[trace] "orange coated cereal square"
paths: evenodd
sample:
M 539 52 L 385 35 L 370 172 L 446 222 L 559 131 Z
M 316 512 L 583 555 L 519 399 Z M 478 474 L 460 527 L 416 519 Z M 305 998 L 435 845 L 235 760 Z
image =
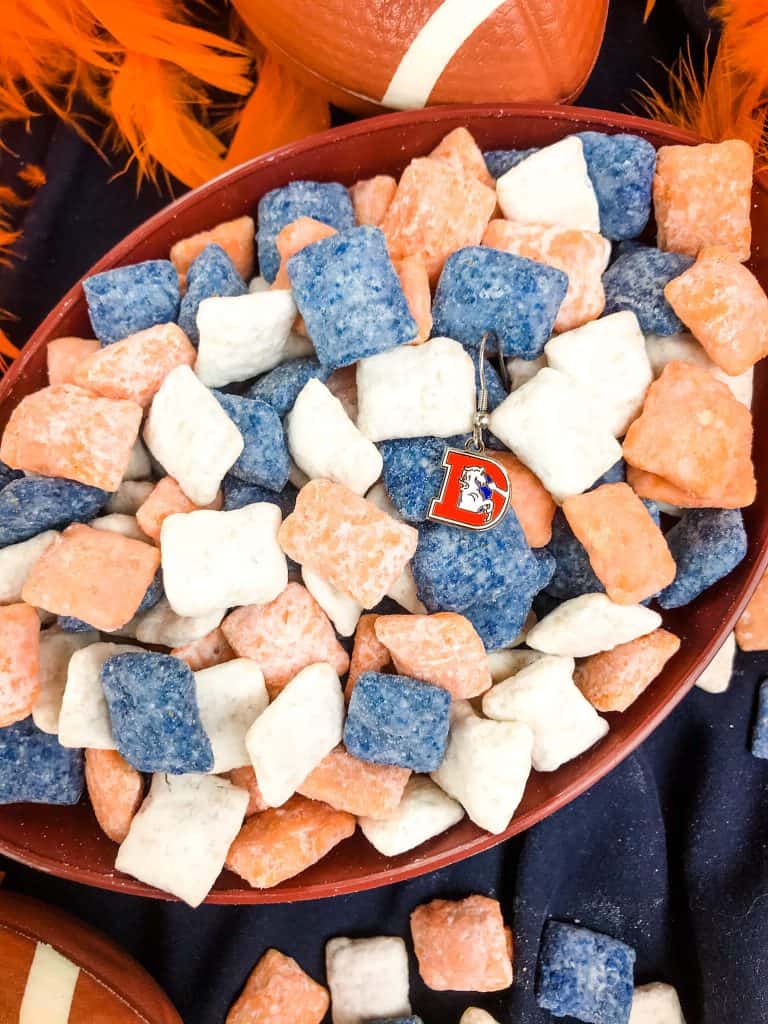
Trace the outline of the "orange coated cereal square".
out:
M 563 504 L 563 512 L 574 534 L 587 551 L 593 570 L 605 587 L 608 598 L 619 604 L 637 604 L 659 592 L 675 578 L 676 566 L 663 534 L 640 499 L 627 483 L 603 484 L 586 493 L 567 498 Z
M 421 977 L 429 988 L 439 991 L 493 992 L 508 988 L 513 981 L 512 958 L 499 901 L 480 895 L 474 895 L 459 901 L 435 900 L 414 910 L 410 919 L 412 937 Z
M 677 636 L 663 629 L 658 629 L 649 634 L 619 645 L 611 650 L 588 657 L 576 668 L 574 680 L 582 693 L 599 712 L 624 712 L 660 673 L 666 663 L 679 649 L 680 641 Z
M 759 651 L 768 650 L 768 571 L 762 577 L 747 606 L 736 624 L 735 633 L 738 646 L 744 651 Z
M 40 620 L 34 607 L 21 603 L 0 607 L 0 727 L 8 726 L 24 719 L 30 714 L 40 692 L 39 667 L 39 644 Z
M 756 488 L 754 475 L 747 466 L 743 466 L 721 491 L 704 496 L 695 496 L 685 491 L 659 476 L 628 465 L 627 470 L 627 481 L 640 497 L 684 508 L 740 508 L 750 505 L 755 499 Z
M 226 639 L 221 627 L 217 627 L 209 633 L 198 639 L 171 650 L 171 655 L 176 657 L 183 661 L 195 672 L 233 660 L 236 656 Z
M 96 339 L 73 337 L 61 337 L 49 342 L 47 346 L 47 367 L 49 384 L 74 384 L 74 371 L 81 361 L 100 349 L 100 342 Z
M 0 443 L 0 459 L 12 468 L 48 476 L 62 477 L 110 491 L 116 491 L 128 466 L 142 419 L 142 407 L 133 402 L 97 397 L 78 387 L 66 384 L 49 386 L 22 399 L 12 413 Z
M 530 547 L 536 548 L 546 546 L 551 539 L 552 523 L 556 507 L 555 501 L 534 473 L 513 454 L 505 451 L 493 451 L 492 458 L 503 466 L 509 482 L 510 490 L 510 504 L 519 521 Z
M 349 189 L 357 223 L 361 225 L 379 226 L 383 219 L 389 207 L 397 189 L 397 182 L 395 178 L 388 175 L 378 175 L 368 179 L 360 180 Z
M 345 693 L 345 698 L 349 700 L 355 684 L 360 675 L 369 671 L 380 671 L 388 667 L 391 663 L 390 654 L 387 648 L 381 643 L 376 635 L 375 624 L 378 616 L 373 614 L 363 614 L 359 620 L 355 633 L 354 641 Z
M 135 769 L 115 750 L 87 749 L 85 757 L 85 778 L 89 797 L 96 818 L 103 832 L 115 843 L 122 843 L 128 833 L 131 823 L 143 800 L 144 782 L 142 775 Z
M 245 814 L 246 819 L 252 815 L 266 810 L 269 806 L 263 798 L 254 770 L 251 766 L 243 766 L 229 771 L 226 776 L 232 784 L 247 791 L 249 795 L 249 802 Z
M 111 632 L 126 624 L 136 612 L 160 564 L 160 551 L 149 544 L 114 533 L 79 524 L 72 524 L 54 541 L 33 567 L 23 587 L 22 596 L 26 602 L 57 615 L 71 616 L 89 623 L 97 630 Z
M 303 971 L 296 961 L 274 949 L 269 949 L 254 967 L 239 998 L 229 1011 L 225 1024 L 321 1024 L 329 1005 L 328 991 Z
M 136 516 L 137 522 L 141 530 L 154 541 L 159 542 L 162 524 L 167 517 L 173 514 L 193 512 L 202 508 L 190 501 L 174 478 L 167 476 L 160 480 L 137 511 Z M 204 508 L 217 510 L 221 508 L 223 500 L 220 493 L 214 502 Z
M 488 171 L 482 152 L 471 134 L 466 127 L 460 126 L 447 134 L 429 155 L 430 158 L 444 160 L 451 164 L 468 176 L 475 178 L 483 184 L 495 189 L 495 181 Z
M 181 291 L 185 290 L 187 273 L 192 263 L 207 245 L 217 244 L 227 253 L 241 277 L 247 282 L 253 274 L 254 266 L 255 226 L 253 219 L 248 215 L 233 220 L 220 223 L 212 229 L 200 232 L 177 242 L 171 247 L 170 258 L 179 276 Z
M 415 255 L 398 261 L 394 265 L 397 274 L 410 312 L 417 324 L 418 332 L 412 343 L 420 344 L 429 339 L 432 329 L 433 322 L 431 309 L 432 299 L 428 272 L 422 256 Z
M 238 874 L 255 888 L 269 888 L 297 875 L 321 859 L 334 847 L 354 833 L 357 822 L 353 815 L 334 809 L 323 803 L 295 795 L 283 807 L 269 809 L 248 819 L 231 846 L 227 859 L 227 867 Z
M 401 801 L 406 784 L 412 772 L 408 769 L 363 761 L 349 754 L 341 745 L 327 755 L 298 788 L 298 792 L 305 797 L 325 803 L 334 808 L 354 815 L 375 818 L 385 818 L 397 808 Z
M 283 227 L 276 237 L 276 244 L 281 262 L 272 287 L 276 289 L 289 289 L 291 286 L 286 264 L 291 257 L 307 246 L 337 233 L 336 229 L 311 217 L 303 216 Z
M 754 156 L 751 147 L 744 141 L 732 139 L 720 143 L 691 146 L 680 145 L 661 147 L 658 151 L 653 187 L 653 196 L 659 248 L 696 257 L 704 246 L 724 246 L 738 261 L 749 259 L 751 244 L 750 210 Z

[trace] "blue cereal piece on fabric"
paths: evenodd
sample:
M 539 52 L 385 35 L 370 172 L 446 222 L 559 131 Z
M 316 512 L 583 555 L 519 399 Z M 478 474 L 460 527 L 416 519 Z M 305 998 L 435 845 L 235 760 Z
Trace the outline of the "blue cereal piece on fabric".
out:
M 752 732 L 751 753 L 756 757 L 763 759 L 768 759 L 768 678 L 761 682 L 758 692 L 758 704 L 756 717 Z
M 0 729 L 0 804 L 29 803 L 72 805 L 80 801 L 84 784 L 83 753 L 81 749 L 66 748 L 60 745 L 56 735 L 46 733 L 37 728 L 32 719 L 28 718 Z
M 558 1017 L 568 1016 L 589 1024 L 628 1024 L 633 996 L 635 950 L 623 942 L 586 928 L 550 920 L 545 925 L 539 956 L 536 995 L 538 1005 Z
M 20 470 L 16 470 L 12 469 L 0 460 L 0 491 L 11 482 L 24 476 L 24 472 Z
M 281 418 L 291 410 L 300 392 L 309 380 L 318 379 L 324 383 L 331 373 L 323 368 L 315 357 L 308 356 L 285 362 L 264 375 L 247 389 L 244 395 L 248 398 L 265 402 L 272 407 Z
M 628 251 L 623 252 L 605 272 L 602 277 L 606 298 L 604 315 L 626 310 L 635 313 L 642 331 L 646 334 L 651 333 L 668 336 L 684 330 L 684 326 L 664 296 L 664 287 L 673 279 L 679 276 L 693 264 L 693 258 L 682 254 L 661 251 L 647 246 L 638 246 Z
M 88 623 L 75 617 L 67 616 L 57 616 L 57 624 L 64 632 L 73 633 L 94 631 L 94 627 Z
M 430 611 L 463 611 L 502 594 L 517 589 L 534 592 L 541 573 L 539 563 L 527 542 L 514 511 L 510 508 L 501 521 L 490 530 L 474 531 L 429 520 L 419 525 L 419 538 L 412 565 L 418 596 Z
M 136 611 L 136 615 L 146 612 L 155 607 L 164 595 L 163 575 L 162 568 L 158 568 L 152 581 L 149 586 Z
M 263 195 L 258 205 L 258 229 L 256 237 L 260 273 L 268 282 L 273 283 L 279 269 L 280 259 L 276 244 L 276 238 L 282 228 L 303 216 L 312 218 L 341 231 L 354 227 L 356 222 L 353 206 L 347 188 L 339 183 L 298 180 L 273 190 Z
M 85 279 L 83 284 L 91 325 L 102 346 L 116 342 L 135 332 L 160 324 L 176 321 L 179 313 L 180 295 L 177 271 L 169 260 L 151 260 L 106 271 Z
M 115 742 L 121 755 L 139 771 L 179 774 L 190 772 L 209 772 L 213 766 L 213 755 L 210 741 L 202 725 L 197 704 L 194 674 L 185 663 L 169 655 L 150 652 L 119 654 L 106 660 L 101 670 L 101 680 L 109 710 Z
M 510 646 L 520 633 L 537 595 L 550 581 L 555 570 L 555 560 L 547 551 L 537 550 L 533 552 L 538 564 L 538 574 L 525 585 L 512 589 L 486 601 L 465 608 L 462 614 L 471 622 L 488 651 Z
M 387 675 L 376 671 L 361 674 L 352 692 L 343 737 L 344 745 L 349 753 L 367 762 L 403 767 L 422 773 L 436 770 L 443 760 L 448 737 L 451 697 L 447 690 L 403 675 Z
M 656 151 L 650 143 L 638 136 L 627 134 L 609 135 L 597 132 L 583 132 L 576 135 L 581 141 L 589 175 L 598 201 L 600 217 L 600 234 L 611 240 L 631 239 L 640 235 L 648 222 L 651 210 L 651 191 L 656 162 Z
M 248 483 L 257 484 L 274 491 L 281 491 L 287 483 L 290 470 L 290 460 L 281 418 L 271 406 L 262 401 L 228 394 L 214 389 L 214 395 L 224 410 L 240 431 L 244 441 L 243 451 L 229 470 L 230 474 Z
M 538 358 L 550 337 L 557 314 L 567 289 L 568 277 L 561 270 L 489 247 L 469 246 L 452 253 L 445 264 L 438 283 L 433 304 L 433 335 L 451 337 L 469 347 L 479 347 L 484 333 L 492 333 L 488 340 L 489 350 L 494 350 L 498 344 L 505 357 Z
M 0 490 L 0 547 L 23 541 L 47 530 L 62 528 L 74 522 L 86 522 L 97 516 L 109 499 L 109 493 L 98 488 L 61 478 L 36 476 L 23 476 L 12 481 Z
M 747 539 L 740 510 L 701 509 L 687 511 L 665 537 L 677 567 L 677 573 L 673 582 L 658 595 L 658 603 L 665 610 L 689 604 L 704 591 L 732 571 L 746 557 Z
M 426 520 L 431 502 L 439 495 L 446 468 L 441 464 L 445 447 L 463 446 L 464 439 L 459 437 L 445 439 L 429 436 L 424 437 L 389 440 L 378 445 L 383 461 L 383 482 L 390 500 L 401 517 L 409 522 L 417 523 Z
M 210 244 L 204 248 L 191 264 L 187 273 L 185 294 L 181 299 L 178 323 L 195 347 L 199 342 L 199 334 L 196 322 L 198 307 L 205 298 L 239 296 L 247 293 L 247 286 L 237 271 L 232 261 L 223 248 L 216 244 Z
M 245 482 L 227 473 L 222 482 L 223 500 L 223 511 L 229 511 L 245 507 L 247 505 L 262 502 L 268 502 L 276 505 L 280 508 L 284 518 L 293 511 L 298 493 L 295 487 L 289 482 L 279 493 L 259 485 Z
M 329 237 L 305 247 L 288 260 L 287 268 L 297 308 L 303 317 L 321 365 L 331 371 L 411 341 L 417 335 L 417 325 L 410 311 L 399 279 L 389 256 L 383 232 L 377 227 L 361 226 Z
M 485 151 L 483 155 L 489 174 L 497 179 L 512 168 L 516 166 L 529 156 L 538 151 L 536 147 L 528 149 L 513 150 L 493 150 Z
M 546 549 L 556 562 L 555 572 L 545 588 L 548 594 L 560 600 L 566 600 L 590 593 L 602 593 L 605 589 L 593 570 L 586 550 L 574 534 L 562 510 L 558 508 L 553 518 L 551 539 Z

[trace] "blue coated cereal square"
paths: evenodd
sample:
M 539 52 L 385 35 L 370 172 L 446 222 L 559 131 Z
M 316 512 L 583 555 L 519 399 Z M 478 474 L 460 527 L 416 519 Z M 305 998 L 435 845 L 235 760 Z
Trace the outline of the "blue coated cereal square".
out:
M 756 717 L 752 732 L 751 751 L 754 756 L 763 759 L 768 759 L 768 678 L 761 682 L 758 692 L 758 704 Z
M 556 565 L 554 573 L 546 588 L 548 594 L 560 600 L 566 600 L 590 593 L 602 593 L 605 589 L 592 568 L 586 549 L 574 535 L 566 518 L 561 509 L 557 509 L 553 518 L 551 539 L 546 549 L 554 558 Z
M 229 511 L 245 507 L 246 505 L 263 502 L 275 504 L 280 508 L 284 519 L 293 511 L 298 493 L 295 487 L 289 483 L 280 491 L 276 492 L 257 484 L 248 483 L 228 473 L 222 481 L 223 500 L 223 511 Z
M 316 358 L 307 356 L 285 362 L 264 375 L 247 389 L 245 397 L 265 402 L 273 408 L 282 419 L 291 410 L 300 392 L 309 380 L 318 379 L 324 383 L 330 375 L 330 371 L 324 369 Z
M 510 646 L 520 633 L 531 610 L 535 597 L 550 581 L 555 569 L 555 560 L 546 550 L 537 550 L 533 552 L 538 565 L 538 572 L 536 576 L 525 577 L 522 585 L 504 592 L 497 596 L 464 609 L 462 613 L 471 622 L 488 651 Z
M 622 459 L 620 459 L 596 480 L 589 490 L 593 490 L 604 484 L 626 482 L 626 462 Z
M 621 941 L 586 928 L 550 920 L 545 925 L 539 956 L 536 994 L 538 1005 L 558 1017 L 568 1016 L 589 1024 L 628 1024 L 633 996 L 635 950 Z
M 389 256 L 383 232 L 377 227 L 361 226 L 327 238 L 305 247 L 288 260 L 287 268 L 297 307 L 304 320 L 322 366 L 331 371 L 411 341 L 417 335 L 417 325 L 410 311 L 399 279 Z
M 529 156 L 538 151 L 537 147 L 526 149 L 494 150 L 485 151 L 483 155 L 489 174 L 494 178 L 499 178 L 507 171 L 516 166 Z
M 693 258 L 678 253 L 666 252 L 647 246 L 639 246 L 623 252 L 605 272 L 602 278 L 606 297 L 604 315 L 626 310 L 635 313 L 642 331 L 667 336 L 680 332 L 685 328 L 664 296 L 664 287 L 673 279 L 679 276 L 693 264 Z
M 152 581 L 149 586 L 136 611 L 136 615 L 146 612 L 155 607 L 164 596 L 165 592 L 164 589 L 162 568 L 158 568 Z
M 271 406 L 260 400 L 214 391 L 215 396 L 224 410 L 240 431 L 244 441 L 243 451 L 229 470 L 230 474 L 246 482 L 260 485 L 273 491 L 281 491 L 287 483 L 290 470 L 290 460 L 281 418 Z
M 651 209 L 651 191 L 656 162 L 656 151 L 650 143 L 638 136 L 627 134 L 609 135 L 597 132 L 579 133 L 589 174 L 598 202 L 600 217 L 600 233 L 610 240 L 632 239 L 641 234 L 647 223 Z
M 499 346 L 504 357 L 518 356 L 527 360 L 539 357 L 551 335 L 557 314 L 567 289 L 568 277 L 561 270 L 491 247 L 471 246 L 452 253 L 446 261 L 438 283 L 433 305 L 433 335 L 451 337 L 467 346 L 478 347 L 484 334 L 489 333 L 488 346 L 491 351 Z
M 180 297 L 178 274 L 169 260 L 150 260 L 144 262 L 105 271 L 85 279 L 83 285 L 92 329 L 103 346 L 114 343 L 133 333 L 162 323 L 175 322 L 179 313 Z
M 202 726 L 197 703 L 194 674 L 185 663 L 171 656 L 152 652 L 118 654 L 106 660 L 101 670 L 101 680 L 109 710 L 115 742 L 121 755 L 139 771 L 179 774 L 191 772 L 209 772 L 213 766 L 213 755 L 210 740 Z
M 57 625 L 65 632 L 72 633 L 93 631 L 94 627 L 82 620 L 71 616 L 57 616 Z
M 178 323 L 193 344 L 197 347 L 199 336 L 196 319 L 199 305 L 205 299 L 213 297 L 230 297 L 244 295 L 247 291 L 247 286 L 237 271 L 232 261 L 222 247 L 216 244 L 210 244 L 204 248 L 191 264 L 187 273 L 185 293 L 181 300 Z
M 30 717 L 0 730 L 0 804 L 25 803 L 72 805 L 79 801 L 83 791 L 84 779 L 82 750 L 64 747 L 59 744 L 57 736 L 40 731 Z
M 746 555 L 747 539 L 740 510 L 701 509 L 687 511 L 665 537 L 677 567 L 677 573 L 673 582 L 659 594 L 658 602 L 665 610 L 689 604 L 704 591 L 732 571 Z
M 276 243 L 276 238 L 282 228 L 301 217 L 309 217 L 342 231 L 354 227 L 356 222 L 353 206 L 347 188 L 339 183 L 298 180 L 264 194 L 258 205 L 257 248 L 260 274 L 270 283 L 274 281 L 281 262 Z
M 14 470 L 0 460 L 0 491 L 9 483 L 24 476 L 24 472 L 20 470 Z
M 448 736 L 451 697 L 447 690 L 403 675 L 388 675 L 374 671 L 361 674 L 352 692 L 343 737 L 344 744 L 348 752 L 364 761 L 407 768 L 417 772 L 429 772 L 438 769 L 444 757 Z
M 463 438 L 445 438 L 428 437 L 398 439 L 381 442 L 378 447 L 383 459 L 383 482 L 390 500 L 401 517 L 409 522 L 418 523 L 427 518 L 431 501 L 437 497 L 440 491 L 445 472 L 441 461 L 446 447 L 463 445 Z
M 86 522 L 97 516 L 109 499 L 109 493 L 98 488 L 61 478 L 36 476 L 23 476 L 12 481 L 0 490 L 0 547 L 23 541 L 47 530 L 62 528 L 74 522 Z

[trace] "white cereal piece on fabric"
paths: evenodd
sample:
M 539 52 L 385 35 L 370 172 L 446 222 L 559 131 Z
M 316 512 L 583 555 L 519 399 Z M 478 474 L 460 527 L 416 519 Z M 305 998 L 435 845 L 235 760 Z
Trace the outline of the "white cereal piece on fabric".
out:
M 286 587 L 288 580 L 287 561 L 276 539 L 282 516 L 279 507 L 269 502 L 258 502 L 230 511 L 200 510 L 168 516 L 162 523 L 160 540 L 164 586 L 167 599 L 174 612 L 184 617 L 203 616 L 221 608 L 267 603 L 277 597 Z
M 602 420 L 596 419 L 589 393 L 560 371 L 546 367 L 527 383 L 511 394 L 491 413 L 489 421 L 490 430 L 525 463 L 557 501 L 583 492 L 622 457 L 621 447 Z
M 360 361 L 357 368 L 358 426 L 364 435 L 373 441 L 410 437 L 429 436 L 446 437 L 471 432 L 475 408 L 475 371 L 471 357 L 459 343 L 449 338 L 438 337 L 416 346 L 401 346 Z
M 246 745 L 263 798 L 269 806 L 280 807 L 291 797 L 310 772 L 341 742 L 345 707 L 339 677 L 328 663 L 315 663 L 301 670 L 283 689 L 269 706 L 255 721 L 246 735 Z
M 635 987 L 628 1024 L 685 1024 L 685 1020 L 677 992 L 673 986 L 657 982 Z
M 573 135 L 536 151 L 503 174 L 496 182 L 497 199 L 505 218 L 524 223 L 555 225 L 563 229 L 576 229 L 600 233 L 600 220 L 597 198 L 588 173 L 581 140 Z
M 95 643 L 74 652 L 69 661 L 66 683 L 60 709 L 58 728 L 59 743 L 63 746 L 74 748 L 117 749 L 113 736 L 110 716 L 101 681 L 101 672 L 104 662 L 110 657 L 129 652 L 141 652 L 141 648 L 131 645 L 120 645 L 112 643 Z
M 362 496 L 381 475 L 383 464 L 382 457 L 375 445 L 363 435 L 348 416 L 341 403 L 319 379 L 311 379 L 301 390 L 287 419 L 287 442 L 290 453 L 296 465 L 311 479 L 323 477 L 344 485 Z
M 145 501 L 156 485 L 151 481 L 138 481 L 124 480 L 116 491 L 110 498 L 106 506 L 106 513 L 134 515 Z
M 88 525 L 95 529 L 119 534 L 119 535 L 151 544 L 151 540 L 147 536 L 139 527 L 135 516 L 121 513 L 112 513 L 92 520 Z
M 54 529 L 39 534 L 27 540 L 0 549 L 0 605 L 18 603 L 22 601 L 22 588 L 32 568 L 44 552 L 59 535 Z
M 727 637 L 722 646 L 701 674 L 696 681 L 696 686 L 709 693 L 722 693 L 728 689 L 733 672 L 733 667 L 736 650 L 735 632 L 731 632 Z
M 236 296 L 206 298 L 200 304 L 197 314 L 199 344 L 195 372 L 208 387 L 220 387 L 235 382 L 245 380 L 272 369 L 282 361 L 291 326 L 296 316 L 296 308 L 290 290 L 272 290 Z
M 136 639 L 142 643 L 153 644 L 170 647 L 179 647 L 199 639 L 218 627 L 226 614 L 228 608 L 219 608 L 203 615 L 188 617 L 176 615 L 166 598 L 162 598 L 153 608 L 132 620 L 133 628 L 132 632 Z
M 645 339 L 634 312 L 621 311 L 590 322 L 554 337 L 544 347 L 550 367 L 561 372 L 585 389 L 594 401 L 594 415 L 605 419 L 609 429 L 615 437 L 623 436 L 631 423 L 641 412 L 646 393 L 654 377 L 646 350 Z
M 609 726 L 606 720 L 600 717 L 573 682 L 574 659 L 569 657 L 544 656 L 493 687 L 483 696 L 482 705 L 483 713 L 494 720 L 526 723 L 533 733 L 532 764 L 537 771 L 552 771 L 591 747 L 608 732 Z
M 363 609 L 361 605 L 352 597 L 331 584 L 323 577 L 305 566 L 302 569 L 302 578 L 307 589 L 332 622 L 336 631 L 342 636 L 353 636 Z
M 214 758 L 213 773 L 218 774 L 251 764 L 245 742 L 247 731 L 269 702 L 263 675 L 257 663 L 247 658 L 238 658 L 195 673 L 196 694 L 202 725 L 210 740 Z
M 41 731 L 51 734 L 58 734 L 60 711 L 67 678 L 70 659 L 75 652 L 99 641 L 99 633 L 94 631 L 67 633 L 55 627 L 40 633 L 39 667 L 40 693 L 32 711 L 32 717 L 35 724 Z
M 141 481 L 148 480 L 152 474 L 152 466 L 150 457 L 146 447 L 140 438 L 137 438 L 132 450 L 128 465 L 123 478 L 124 481 Z
M 571 657 L 587 657 L 613 648 L 650 633 L 661 625 L 661 615 L 642 605 L 621 605 L 611 601 L 604 593 L 590 593 L 565 601 L 537 623 L 528 634 L 526 641 L 529 647 L 547 654 Z
M 258 275 L 251 279 L 248 286 L 248 290 L 251 294 L 269 291 L 271 287 L 270 283 L 262 276 Z
M 464 810 L 460 803 L 450 797 L 426 776 L 414 775 L 408 780 L 401 800 L 396 810 L 383 819 L 360 817 L 358 822 L 365 837 L 379 853 L 387 857 L 394 857 L 413 849 L 456 824 L 464 817 Z
M 459 1024 L 500 1024 L 497 1020 L 484 1010 L 476 1007 L 469 1007 L 463 1014 L 460 1020 Z
M 188 366 L 179 366 L 169 373 L 154 398 L 144 428 L 144 437 L 152 453 L 168 474 L 175 478 L 182 490 L 193 503 L 202 506 L 210 504 L 215 500 L 223 477 L 238 458 L 244 447 L 243 436 L 216 399 Z
M 548 365 L 546 357 L 543 355 L 534 359 L 528 360 L 517 357 L 510 358 L 506 362 L 506 366 L 510 384 L 510 392 L 514 391 L 530 380 L 543 368 Z
M 249 799 L 246 791 L 232 785 L 228 780 L 211 775 L 191 774 L 178 775 L 154 774 L 150 791 L 132 822 L 127 836 L 119 848 L 116 860 L 116 869 L 173 895 L 195 908 L 203 901 L 223 868 L 229 848 L 240 830 Z
M 325 946 L 326 974 L 331 996 L 331 1012 L 333 1024 L 363 1024 L 369 1020 L 406 1016 L 410 1014 L 408 958 L 405 943 L 401 938 L 392 936 L 355 939 L 340 937 L 330 940 Z
M 753 389 L 753 367 L 738 376 L 731 376 L 710 360 L 706 352 L 693 335 L 687 332 L 682 332 L 668 336 L 649 334 L 645 336 L 646 349 L 654 376 L 659 377 L 670 361 L 681 361 L 707 369 L 718 379 L 727 385 L 736 399 L 748 408 L 752 407 Z
M 385 595 L 393 600 L 406 610 L 414 614 L 426 614 L 427 610 L 424 604 L 419 600 L 415 581 L 411 567 L 409 563 Z M 400 522 L 404 521 L 397 511 L 389 498 L 383 483 L 379 482 L 371 488 L 364 497 L 380 510 Z
M 484 720 L 475 714 L 468 702 L 458 701 L 451 707 L 451 724 L 448 744 L 444 760 L 431 777 L 446 793 L 461 803 L 471 820 L 481 828 L 498 835 L 507 828 L 523 795 L 530 771 L 533 735 L 529 727 L 522 723 Z
M 513 676 L 518 672 L 532 664 L 544 656 L 539 652 L 527 650 L 507 649 L 501 649 L 488 652 L 487 657 L 493 683 L 498 683 Z
M 74 995 L 80 972 L 80 967 L 46 943 L 37 942 L 27 977 L 16 1024 L 68 1024 Z

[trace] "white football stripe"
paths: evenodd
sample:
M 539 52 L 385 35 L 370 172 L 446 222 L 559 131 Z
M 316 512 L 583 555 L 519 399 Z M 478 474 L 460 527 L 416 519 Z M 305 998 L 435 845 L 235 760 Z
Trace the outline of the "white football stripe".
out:
M 36 947 L 26 984 L 19 1016 L 19 1024 L 67 1024 L 79 974 L 79 967 L 51 947 L 43 943 L 38 943 Z
M 453 56 L 470 35 L 491 15 L 501 6 L 504 0 L 446 0 L 435 10 L 416 36 L 398 66 L 381 101 L 384 106 L 402 109 L 412 109 L 424 107 L 436 83 Z

